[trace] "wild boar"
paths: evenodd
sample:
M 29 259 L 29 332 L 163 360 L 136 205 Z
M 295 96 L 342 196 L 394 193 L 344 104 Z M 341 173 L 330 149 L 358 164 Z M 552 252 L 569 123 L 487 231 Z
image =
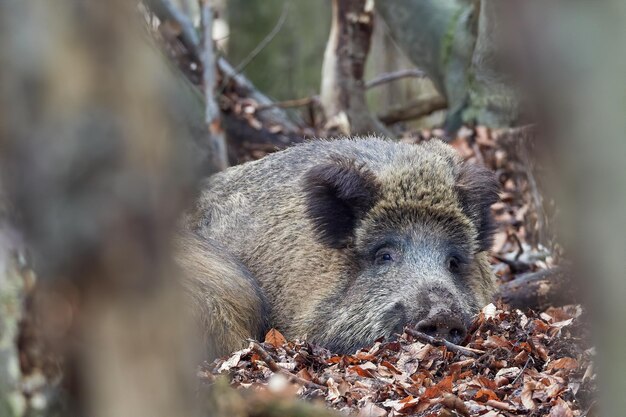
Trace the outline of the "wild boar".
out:
M 498 185 L 494 174 L 486 168 L 464 162 L 453 148 L 435 139 L 415 146 L 371 137 L 328 141 L 315 140 L 227 170 L 209 178 L 195 206 L 185 218 L 186 229 L 198 236 L 181 247 L 193 261 L 185 263 L 194 280 L 195 301 L 212 351 L 219 355 L 240 348 L 246 337 L 258 338 L 272 325 L 289 338 L 305 337 L 336 352 L 351 352 L 380 338 L 400 333 L 405 325 L 412 325 L 423 332 L 457 342 L 464 338 L 471 316 L 490 300 L 494 287 L 493 276 L 488 259 L 494 227 L 490 207 L 498 198 Z M 237 265 L 225 273 L 222 264 Z

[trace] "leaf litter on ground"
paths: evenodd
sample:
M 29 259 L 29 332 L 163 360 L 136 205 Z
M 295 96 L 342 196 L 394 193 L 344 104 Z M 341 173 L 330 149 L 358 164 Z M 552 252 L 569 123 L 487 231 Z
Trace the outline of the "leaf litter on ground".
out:
M 233 387 L 246 390 L 275 390 L 305 399 L 323 401 L 330 408 L 355 416 L 514 416 L 591 417 L 597 391 L 593 362 L 595 353 L 589 337 L 589 327 L 581 306 L 552 307 L 542 312 L 513 310 L 504 305 L 488 304 L 475 319 L 463 346 L 483 353 L 478 355 L 429 344 L 412 336 L 412 329 L 391 341 L 381 340 L 350 355 L 338 355 L 307 341 L 288 340 L 276 329 L 269 330 L 264 343 L 234 353 L 226 358 L 203 364 L 198 374 L 201 381 L 211 383 L 220 375 L 225 376 Z M 484 164 L 496 172 L 502 187 L 501 199 L 492 209 L 498 225 L 493 251 L 492 265 L 500 283 L 506 282 L 525 272 L 535 272 L 555 266 L 562 256 L 562 248 L 556 243 L 547 248 L 537 240 L 540 234 L 537 210 L 534 205 L 527 170 L 511 148 L 502 143 L 497 132 L 480 127 L 475 129 L 463 128 L 451 143 L 466 160 Z M 402 140 L 415 143 L 437 135 L 438 131 L 424 131 L 419 136 Z M 274 372 L 258 352 L 271 356 L 272 367 L 281 367 L 280 372 Z M 544 214 L 543 224 L 554 220 Z
M 292 393 L 304 399 L 323 399 L 329 408 L 360 416 L 398 416 L 402 415 L 433 416 L 439 415 L 492 416 L 526 415 L 535 416 L 581 416 L 592 405 L 595 388 L 595 376 L 592 365 L 594 350 L 585 346 L 578 321 L 581 313 L 580 307 L 570 306 L 550 310 L 541 314 L 502 309 L 490 304 L 476 317 L 466 340 L 468 347 L 486 352 L 475 358 L 446 348 L 423 343 L 405 332 L 393 341 L 379 341 L 350 355 L 336 355 L 325 349 L 305 341 L 286 341 L 275 328 L 271 330 L 262 348 L 282 370 L 276 373 L 253 347 L 234 352 L 231 356 L 201 366 L 200 379 L 211 382 L 218 375 L 226 375 L 234 388 L 272 389 L 277 376 L 287 372 L 294 375 Z

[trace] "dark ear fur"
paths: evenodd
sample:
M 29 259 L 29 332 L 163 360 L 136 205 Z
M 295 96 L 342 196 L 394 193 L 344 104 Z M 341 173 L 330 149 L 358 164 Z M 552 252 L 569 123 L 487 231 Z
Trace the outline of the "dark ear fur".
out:
M 474 223 L 478 232 L 478 237 L 479 251 L 489 250 L 493 242 L 493 234 L 495 230 L 495 223 L 490 209 L 491 205 L 499 200 L 499 184 L 494 173 L 485 167 L 465 162 L 460 167 L 460 171 L 457 178 L 457 191 L 464 211 Z
M 358 220 L 374 205 L 379 191 L 379 187 L 374 174 L 363 166 L 357 166 L 354 161 L 343 159 L 336 160 L 315 166 L 308 171 L 304 177 L 303 189 L 306 195 L 307 215 L 312 221 L 322 243 L 334 248 L 344 248 L 349 242 Z

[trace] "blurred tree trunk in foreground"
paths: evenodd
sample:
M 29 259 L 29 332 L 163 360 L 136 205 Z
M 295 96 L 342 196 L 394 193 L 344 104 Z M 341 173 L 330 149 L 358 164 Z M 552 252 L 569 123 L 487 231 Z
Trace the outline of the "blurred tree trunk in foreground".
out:
M 193 377 L 203 348 L 191 329 L 171 248 L 178 217 L 195 188 L 197 176 L 207 171 L 198 169 L 194 155 L 195 127 L 204 123 L 201 104 L 193 97 L 198 97 L 152 46 L 148 31 L 142 31 L 142 18 L 127 0 L 61 0 L 54 2 L 0 3 L 0 60 L 3 70 L 0 76 L 0 268 L 0 415 L 10 417 L 36 416 L 159 417 L 209 415 L 216 416 L 335 415 L 317 406 L 269 395 L 242 395 L 225 386 L 206 393 Z M 24 272 L 19 240 L 4 227 L 5 211 L 13 216 L 33 256 L 38 277 L 34 296 L 28 298 L 28 309 L 23 305 L 24 287 L 33 286 L 29 275 Z M 46 359 L 28 357 L 36 351 L 59 360 L 61 379 L 50 378 L 45 368 L 36 366 Z M 191 117 L 195 124 L 188 130 L 185 117 Z M 23 318 L 19 341 L 17 324 Z M 35 327 L 24 329 L 26 321 Z M 248 81 L 237 79 L 238 86 Z
M 500 63 L 501 42 L 498 12 L 498 0 L 483 0 L 470 2 L 461 0 L 408 0 L 401 2 L 379 1 L 375 3 L 377 11 L 386 22 L 392 35 L 419 69 L 424 70 L 448 102 L 447 129 L 454 130 L 464 123 L 474 123 L 495 127 L 513 126 L 520 118 L 519 97 L 513 89 Z
M 32 251 L 40 288 L 39 307 L 40 330 L 49 346 L 66 359 L 64 382 L 70 405 L 63 415 L 117 417 L 193 415 L 192 374 L 195 352 L 188 338 L 186 319 L 175 281 L 178 274 L 170 255 L 170 237 L 183 204 L 189 196 L 193 185 L 192 135 L 187 127 L 187 97 L 161 56 L 151 47 L 136 10 L 125 0 L 107 1 L 62 0 L 0 3 L 0 88 L 0 157 L 3 185 L 19 219 L 19 227 Z M 4 329 L 0 338 L 0 368 L 17 370 L 15 354 L 1 348 L 15 332 Z M 8 294 L 15 270 L 7 261 L 0 270 L 3 297 Z M 34 405 L 23 398 L 13 414 L 32 413 Z M 0 404 L 18 401 L 3 392 Z M 18 294 L 9 294 L 19 304 Z
M 600 395 L 597 415 L 612 416 L 623 415 L 626 408 L 626 363 L 623 356 L 626 343 L 626 281 L 624 277 L 624 257 L 626 253 L 626 153 L 626 90 L 623 85 L 626 68 L 626 56 L 623 51 L 609 46 L 626 44 L 626 4 L 621 0 L 611 0 L 602 2 L 569 1 L 565 2 L 526 2 L 512 5 L 506 22 L 516 40 L 517 66 L 533 99 L 532 104 L 543 128 L 542 151 L 538 154 L 553 170 L 551 191 L 559 198 L 559 205 L 562 211 L 560 233 L 569 250 L 581 295 L 590 312 L 596 344 Z

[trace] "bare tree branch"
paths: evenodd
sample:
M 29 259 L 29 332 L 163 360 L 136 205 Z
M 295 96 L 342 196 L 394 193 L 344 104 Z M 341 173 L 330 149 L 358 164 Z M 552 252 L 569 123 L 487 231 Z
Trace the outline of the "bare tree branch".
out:
M 288 108 L 306 106 L 319 101 L 319 96 L 310 96 L 312 97 L 307 97 L 271 103 L 270 105 L 266 105 L 258 106 L 256 110 L 259 111 L 267 110 L 267 109 L 275 107 L 284 108 Z
M 404 121 L 414 120 L 431 114 L 436 111 L 446 109 L 447 107 L 447 101 L 441 96 L 428 97 L 429 98 L 412 101 L 405 106 L 393 108 L 383 114 L 379 114 L 378 117 L 380 121 L 388 125 Z
M 229 151 L 233 151 L 238 146 L 244 145 L 255 148 L 261 148 L 267 151 L 283 148 L 288 145 L 301 141 L 306 130 L 300 120 L 277 106 L 273 106 L 273 101 L 254 86 L 245 76 L 241 74 L 223 57 L 217 57 L 216 62 L 218 72 L 222 80 L 229 80 L 226 83 L 222 81 L 218 93 L 225 102 L 232 102 L 232 98 L 225 94 L 228 91 L 241 98 L 251 99 L 266 109 L 254 116 L 262 123 L 262 127 L 251 126 L 250 121 L 240 114 L 226 110 L 222 106 L 224 127 L 230 143 Z M 147 7 L 162 21 L 172 21 L 181 27 L 180 40 L 189 52 L 193 60 L 200 64 L 203 62 L 201 50 L 194 26 L 190 19 L 176 8 L 170 0 L 145 0 Z M 239 155 L 230 154 L 232 158 L 239 159 Z M 280 129 L 275 128 L 280 125 Z
M 555 267 L 550 269 L 523 274 L 511 281 L 504 283 L 499 287 L 497 297 L 500 298 L 507 304 L 514 308 L 530 308 L 540 311 L 552 306 L 559 306 L 576 303 L 579 299 L 578 292 L 575 283 L 571 278 L 571 271 L 564 267 Z
M 220 110 L 214 96 L 215 92 L 216 79 L 215 74 L 216 70 L 216 66 L 214 50 L 214 44 L 212 36 L 213 20 L 213 12 L 207 0 L 203 0 L 201 4 L 201 17 L 203 28 L 203 52 L 202 56 L 203 72 L 203 78 L 205 102 L 205 122 L 212 138 L 211 143 L 214 152 L 212 156 L 215 165 L 222 170 L 228 167 L 228 158 L 226 142 L 221 124 Z
M 240 73 L 274 38 L 280 31 L 285 23 L 288 12 L 288 6 L 289 4 L 286 0 L 283 5 L 282 11 L 278 21 L 272 30 L 268 34 L 257 46 L 254 50 L 239 63 L 235 69 L 237 73 Z
M 470 357 L 475 358 L 485 353 L 484 351 L 467 347 L 460 346 L 452 343 L 442 338 L 434 337 L 421 332 L 407 326 L 404 331 L 415 338 L 424 343 L 430 344 L 434 346 L 445 346 L 449 350 L 453 352 L 462 354 Z
M 310 388 L 316 389 L 320 389 L 326 391 L 328 388 L 322 385 L 304 379 L 298 376 L 293 374 L 287 370 L 279 366 L 271 356 L 261 345 L 261 344 L 253 340 L 250 340 L 250 347 L 254 352 L 258 354 L 272 372 L 283 375 L 291 381 Z
M 403 78 L 423 78 L 427 76 L 423 71 L 416 69 L 404 69 L 393 72 L 382 74 L 373 79 L 369 81 L 365 84 L 365 88 L 368 89 Z
M 299 131 L 301 128 L 298 123 L 294 123 L 288 115 L 277 106 L 273 106 L 274 101 L 261 92 L 253 85 L 251 81 L 242 74 L 238 73 L 226 59 L 220 57 L 217 62 L 218 68 L 221 73 L 223 78 L 228 78 L 233 83 L 236 90 L 242 97 L 248 97 L 254 100 L 261 106 L 265 106 L 269 109 L 264 112 L 262 116 L 259 116 L 261 120 L 270 124 L 279 124 L 284 127 L 286 131 Z

